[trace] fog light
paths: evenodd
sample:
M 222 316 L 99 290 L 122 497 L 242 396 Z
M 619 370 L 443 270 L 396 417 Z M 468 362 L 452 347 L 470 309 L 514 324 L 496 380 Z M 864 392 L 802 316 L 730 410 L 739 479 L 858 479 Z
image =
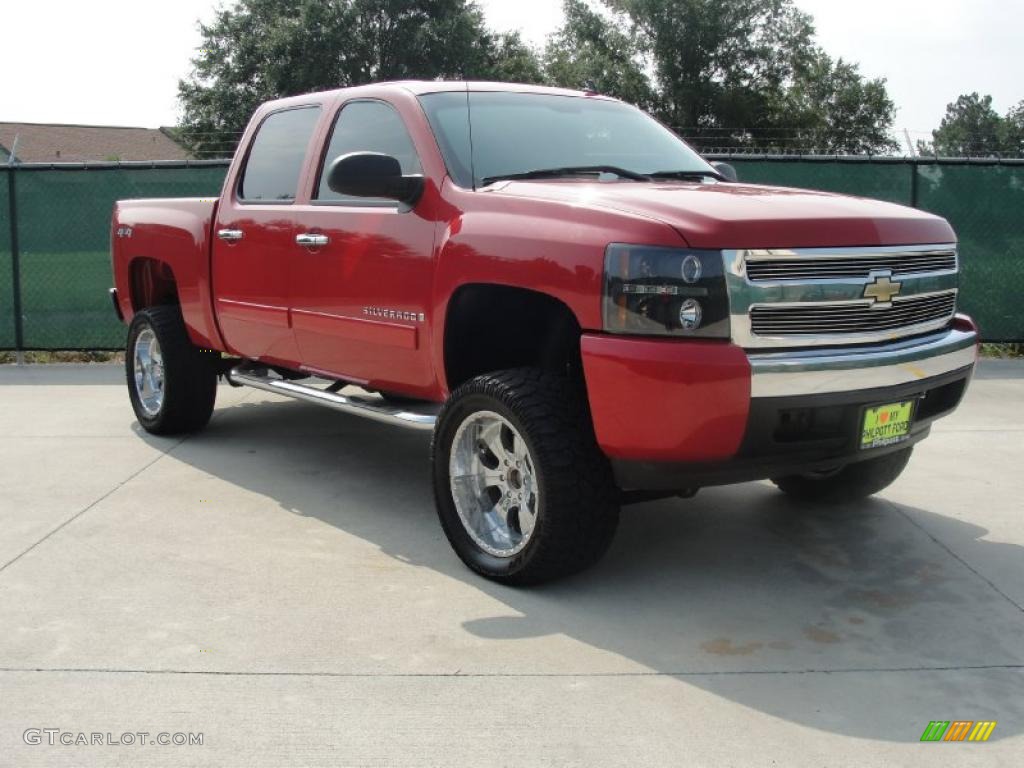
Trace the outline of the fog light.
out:
M 699 302 L 692 299 L 688 299 L 682 302 L 679 312 L 679 319 L 681 327 L 685 330 L 694 330 L 699 326 L 702 318 L 702 310 Z

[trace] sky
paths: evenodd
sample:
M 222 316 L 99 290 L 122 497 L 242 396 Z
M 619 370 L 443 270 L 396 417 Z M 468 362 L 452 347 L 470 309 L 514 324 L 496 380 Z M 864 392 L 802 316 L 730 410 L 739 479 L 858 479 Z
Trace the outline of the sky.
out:
M 0 50 L 0 121 L 49 122 L 156 127 L 176 124 L 179 113 L 176 98 L 177 80 L 188 73 L 188 61 L 199 42 L 197 19 L 210 19 L 215 0 L 53 0 L 7 3 L 1 15 L 5 34 Z M 887 78 L 889 93 L 897 105 L 896 132 L 910 131 L 913 138 L 927 138 L 943 116 L 946 104 L 962 93 L 974 91 L 991 94 L 1000 113 L 1024 99 L 1024 45 L 1019 41 L 1024 24 L 1024 0 L 796 0 L 797 5 L 814 16 L 820 45 L 833 56 L 858 62 L 864 75 Z M 498 30 L 519 30 L 528 41 L 539 46 L 562 19 L 558 0 L 481 0 L 489 25 Z

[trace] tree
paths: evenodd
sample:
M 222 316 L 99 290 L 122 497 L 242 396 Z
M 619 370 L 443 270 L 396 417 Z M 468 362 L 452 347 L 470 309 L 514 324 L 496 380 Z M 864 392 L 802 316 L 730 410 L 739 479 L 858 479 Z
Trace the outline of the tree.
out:
M 496 35 L 485 28 L 482 12 L 472 0 L 238 0 L 234 6 L 218 10 L 211 24 L 200 24 L 202 43 L 194 59 L 192 75 L 179 82 L 179 98 L 183 111 L 183 138 L 199 156 L 230 155 L 253 110 L 263 101 L 289 95 L 393 79 L 475 78 L 541 81 L 542 75 L 536 54 L 515 35 Z
M 646 108 L 653 106 L 653 89 L 643 69 L 640 49 L 635 42 L 614 23 L 593 10 L 583 0 L 566 0 L 563 5 L 565 20 L 564 25 L 548 39 L 544 54 L 544 63 L 547 79 L 553 85 L 576 89 L 591 87 L 600 92 Z
M 797 67 L 792 85 L 783 100 L 784 109 L 773 118 L 779 124 L 792 123 L 793 131 L 790 141 L 800 147 L 822 153 L 866 154 L 897 150 L 898 144 L 889 134 L 894 118 L 895 105 L 888 96 L 884 78 L 867 80 L 861 76 L 857 65 L 840 59 L 836 61 L 819 49 L 811 60 Z
M 884 152 L 896 146 L 888 135 L 895 109 L 887 94 L 884 80 L 865 80 L 854 63 L 834 61 L 813 44 L 814 27 L 810 16 L 797 8 L 792 0 L 602 0 L 612 19 L 608 20 L 580 0 L 566 0 L 567 24 L 549 43 L 546 59 L 549 75 L 563 81 L 563 72 L 589 74 L 597 83 L 602 75 L 608 92 L 650 105 L 659 117 L 703 148 L 759 148 L 773 151 L 795 149 L 831 152 Z M 629 83 L 617 82 L 604 74 L 609 70 L 629 73 Z
M 991 95 L 980 96 L 975 92 L 959 96 L 956 101 L 947 105 L 946 113 L 937 129 L 932 132 L 933 139 L 930 145 L 919 142 L 919 152 L 944 156 L 977 156 L 998 155 L 1002 150 L 1003 120 L 992 106 Z
M 810 17 L 793 6 L 791 0 L 607 0 L 607 5 L 618 13 L 649 54 L 661 117 L 691 137 L 727 142 L 736 134 L 756 137 L 773 128 L 769 117 L 776 112 L 793 69 L 810 48 L 813 31 Z
M 1024 157 L 1024 101 L 1020 101 L 1015 107 L 1011 108 L 1003 119 L 1000 134 L 1000 141 L 1003 153 L 1016 157 Z

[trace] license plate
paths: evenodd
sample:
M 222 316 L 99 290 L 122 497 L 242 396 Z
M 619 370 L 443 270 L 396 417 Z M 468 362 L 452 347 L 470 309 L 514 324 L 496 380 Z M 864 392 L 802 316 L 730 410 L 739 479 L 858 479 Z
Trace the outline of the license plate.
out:
M 863 418 L 860 445 L 860 449 L 871 449 L 895 444 L 906 440 L 909 436 L 914 408 L 914 399 L 895 403 L 869 407 L 865 409 Z

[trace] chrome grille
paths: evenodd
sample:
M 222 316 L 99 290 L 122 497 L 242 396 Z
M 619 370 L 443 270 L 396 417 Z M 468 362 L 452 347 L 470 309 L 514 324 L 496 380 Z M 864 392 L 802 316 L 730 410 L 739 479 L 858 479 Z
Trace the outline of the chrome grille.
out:
M 848 302 L 823 304 L 777 305 L 759 305 L 750 308 L 751 331 L 760 336 L 788 336 L 834 334 L 863 334 L 899 330 L 905 334 L 911 332 L 914 327 L 951 319 L 955 311 L 956 291 L 939 294 L 919 295 L 896 299 L 887 307 L 872 306 L 872 302 Z
M 810 280 L 855 277 L 868 277 L 872 272 L 887 270 L 894 276 L 934 272 L 955 271 L 957 267 L 956 249 L 943 249 L 848 255 L 817 255 L 813 257 L 801 256 L 760 256 L 748 259 L 746 266 L 746 277 L 753 282 L 766 282 L 782 280 Z

